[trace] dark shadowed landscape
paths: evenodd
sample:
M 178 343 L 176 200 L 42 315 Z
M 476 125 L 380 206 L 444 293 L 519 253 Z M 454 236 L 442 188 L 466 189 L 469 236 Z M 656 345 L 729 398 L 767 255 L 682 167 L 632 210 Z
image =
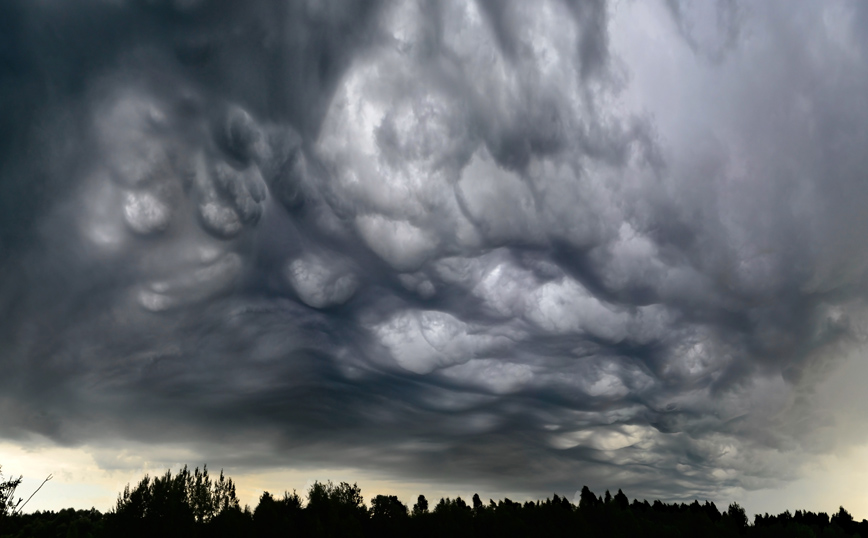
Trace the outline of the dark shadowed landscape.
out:
M 845 537 L 868 536 L 868 520 L 857 521 L 842 507 L 832 515 L 799 510 L 773 515 L 757 515 L 751 525 L 743 508 L 734 502 L 722 511 L 712 502 L 672 503 L 632 501 L 619 489 L 614 496 L 607 490 L 599 497 L 586 486 L 581 489 L 578 506 L 556 494 L 544 500 L 515 502 L 507 498 L 485 502 L 475 493 L 471 500 L 441 498 L 435 505 L 420 494 L 411 510 L 394 495 L 376 495 L 367 506 L 356 483 L 313 482 L 304 500 L 296 491 L 277 496 L 264 492 L 255 508 L 240 507 L 232 480 L 222 473 L 212 480 L 206 468 L 190 470 L 185 466 L 181 471 L 143 479 L 119 494 L 115 508 L 104 514 L 95 509 L 22 514 L 0 513 L 0 537 L 28 538 L 71 537 L 79 538 L 120 537 L 275 537 L 280 536 L 339 537 L 507 537 L 511 536 L 690 537 Z

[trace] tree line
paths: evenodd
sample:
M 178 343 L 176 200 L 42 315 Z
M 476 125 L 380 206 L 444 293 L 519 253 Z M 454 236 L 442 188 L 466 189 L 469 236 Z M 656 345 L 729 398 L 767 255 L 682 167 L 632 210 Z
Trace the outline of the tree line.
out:
M 476 493 L 469 502 L 461 498 L 442 498 L 432 506 L 422 494 L 410 508 L 393 495 L 376 495 L 367 506 L 358 485 L 349 483 L 315 482 L 307 491 L 304 499 L 294 491 L 277 496 L 265 491 L 254 508 L 239 505 L 234 482 L 222 472 L 213 479 L 206 468 L 189 470 L 186 466 L 178 472 L 143 478 L 134 486 L 127 485 L 110 511 L 64 509 L 23 514 L 15 510 L 14 491 L 21 478 L 3 481 L 0 474 L 0 538 L 192 537 L 197 538 L 248 537 L 435 537 L 524 537 L 528 536 L 653 537 L 829 537 L 868 536 L 868 521 L 857 522 L 842 506 L 834 515 L 799 510 L 773 515 L 757 515 L 751 524 L 743 508 L 734 502 L 721 512 L 713 502 L 671 503 L 631 500 L 619 489 L 616 494 L 595 495 L 587 486 L 582 488 L 577 505 L 556 494 L 546 500 L 518 502 L 508 499 L 483 501 Z

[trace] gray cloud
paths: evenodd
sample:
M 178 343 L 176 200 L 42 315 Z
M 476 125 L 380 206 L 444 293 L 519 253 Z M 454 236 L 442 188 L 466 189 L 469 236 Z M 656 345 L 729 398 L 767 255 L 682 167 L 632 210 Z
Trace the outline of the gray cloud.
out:
M 239 466 L 268 466 L 292 461 L 356 466 L 407 478 L 466 482 L 533 493 L 572 492 L 582 485 L 624 487 L 641 496 L 716 498 L 734 488 L 760 488 L 794 478 L 804 452 L 817 449 L 809 393 L 836 358 L 862 339 L 867 253 L 859 231 L 865 227 L 865 42 L 845 3 L 742 7 L 727 1 L 707 14 L 682 1 L 655 5 L 673 61 L 654 60 L 635 24 L 635 5 L 616 7 L 600 2 L 295 2 L 15 2 L 1 9 L 0 98 L 11 113 L 0 118 L 0 315 L 0 430 L 11 439 L 39 433 L 65 445 L 122 440 L 184 443 L 217 460 L 230 451 Z

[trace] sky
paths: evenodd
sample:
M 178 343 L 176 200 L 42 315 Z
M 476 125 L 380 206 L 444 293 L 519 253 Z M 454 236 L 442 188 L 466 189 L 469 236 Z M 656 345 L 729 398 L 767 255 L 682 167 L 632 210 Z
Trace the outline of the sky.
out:
M 274 0 L 9 0 L 0 4 L 0 416 L 0 465 L 5 476 L 26 476 L 20 492 L 29 495 L 50 472 L 54 476 L 27 509 L 110 508 L 125 483 L 186 464 L 226 470 L 251 506 L 262 491 L 305 490 L 314 480 L 357 481 L 365 496 L 393 492 L 411 504 L 417 494 L 524 499 L 621 488 L 632 499 L 739 501 L 752 513 L 846 508 L 868 519 L 868 440 L 865 342 L 868 336 L 868 4 L 852 0 L 809 1 L 559 0 L 278 1 Z

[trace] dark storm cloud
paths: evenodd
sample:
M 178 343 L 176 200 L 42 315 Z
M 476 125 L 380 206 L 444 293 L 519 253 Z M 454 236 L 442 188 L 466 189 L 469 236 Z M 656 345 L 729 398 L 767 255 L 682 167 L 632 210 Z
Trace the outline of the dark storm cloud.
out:
M 761 487 L 791 478 L 812 419 L 802 398 L 837 354 L 859 339 L 867 253 L 863 243 L 866 157 L 864 41 L 839 4 L 818 28 L 820 6 L 770 7 L 747 12 L 730 1 L 703 15 L 684 2 L 666 2 L 676 36 L 719 70 L 688 87 L 695 97 L 667 110 L 696 115 L 682 138 L 659 139 L 654 118 L 631 113 L 620 99 L 632 76 L 611 52 L 610 7 L 601 2 L 336 2 L 120 1 L 10 3 L 2 10 L 0 94 L 3 100 L 0 143 L 0 288 L 3 383 L 0 412 L 3 435 L 19 439 L 35 432 L 68 445 L 127 439 L 190 444 L 203 454 L 249 466 L 297 462 L 351 465 L 408 477 L 472 482 L 531 492 L 574 491 L 583 484 L 626 487 L 650 496 L 713 497 L 728 487 Z

